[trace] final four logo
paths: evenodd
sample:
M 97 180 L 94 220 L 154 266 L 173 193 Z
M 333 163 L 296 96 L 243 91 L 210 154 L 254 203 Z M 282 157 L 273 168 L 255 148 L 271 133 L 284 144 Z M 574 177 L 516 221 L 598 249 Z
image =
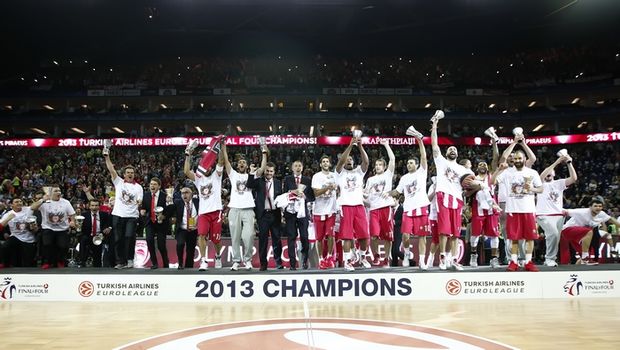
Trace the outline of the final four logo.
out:
M 0 284 L 0 299 L 9 300 L 7 299 L 12 299 L 15 293 L 17 288 L 10 277 L 6 277 L 2 282 L 2 284 Z
M 564 286 L 564 292 L 572 296 L 578 296 L 580 293 L 583 287 L 583 283 L 578 279 L 578 275 L 574 274 L 571 274 L 569 279 Z

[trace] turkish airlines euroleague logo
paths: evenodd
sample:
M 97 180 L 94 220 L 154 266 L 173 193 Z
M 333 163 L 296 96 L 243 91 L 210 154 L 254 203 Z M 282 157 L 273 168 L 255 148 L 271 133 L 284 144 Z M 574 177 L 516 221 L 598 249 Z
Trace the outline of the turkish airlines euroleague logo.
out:
M 455 279 L 450 279 L 446 284 L 446 290 L 448 294 L 453 295 L 458 295 L 461 291 L 462 290 L 462 286 L 460 282 L 459 281 Z
M 276 319 L 223 324 L 195 328 L 158 336 L 119 347 L 117 350 L 150 349 L 166 350 L 189 349 L 256 349 L 267 350 L 318 349 L 331 350 L 354 349 L 386 350 L 445 349 L 513 349 L 515 348 L 489 340 L 461 333 L 439 329 L 399 323 L 364 320 L 336 319 L 314 319 L 309 322 L 304 319 Z

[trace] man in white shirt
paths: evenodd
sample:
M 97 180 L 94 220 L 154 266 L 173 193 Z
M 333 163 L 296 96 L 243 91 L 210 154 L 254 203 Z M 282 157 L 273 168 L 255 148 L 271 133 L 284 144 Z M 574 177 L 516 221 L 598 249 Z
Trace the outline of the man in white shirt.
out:
M 570 218 L 563 227 L 561 232 L 560 249 L 560 262 L 567 265 L 570 261 L 570 253 L 568 245 L 572 245 L 576 252 L 581 252 L 580 258 L 575 264 L 597 265 L 597 263 L 590 259 L 589 253 L 589 249 L 594 230 L 604 224 L 610 222 L 618 228 L 620 227 L 620 222 L 603 211 L 604 203 L 603 199 L 599 197 L 594 197 L 590 202 L 589 208 L 571 209 L 565 210 L 564 214 L 570 216 Z
M 142 202 L 144 192 L 142 187 L 135 182 L 135 168 L 130 165 L 125 166 L 122 172 L 123 178 L 119 177 L 110 158 L 109 150 L 104 149 L 103 155 L 115 189 L 115 198 L 114 207 L 112 213 L 113 217 L 114 249 L 116 256 L 116 264 L 115 269 L 132 268 L 135 250 L 136 232 L 137 221 L 139 216 L 139 208 Z
M 445 270 L 450 266 L 455 270 L 463 270 L 462 266 L 457 261 L 458 254 L 457 247 L 458 249 L 457 241 L 461 231 L 463 200 L 462 194 L 463 190 L 460 180 L 464 175 L 469 174 L 474 175 L 472 171 L 457 163 L 458 151 L 456 147 L 452 146 L 448 147 L 446 154 L 447 159 L 442 156 L 438 143 L 437 134 L 438 119 L 433 117 L 432 122 L 431 139 L 433 156 L 437 171 L 436 197 L 438 210 L 438 229 L 440 236 L 439 246 L 440 252 L 440 269 Z M 450 249 L 447 248 L 448 237 L 450 240 Z
M 410 252 L 410 239 L 412 235 L 418 237 L 418 248 L 419 260 L 418 264 L 421 270 L 426 270 L 428 267 L 426 263 L 426 237 L 431 234 L 429 219 L 429 197 L 426 191 L 427 175 L 428 166 L 426 152 L 422 138 L 416 136 L 416 141 L 419 147 L 420 156 L 419 160 L 414 156 L 409 157 L 406 164 L 408 173 L 402 176 L 396 189 L 391 194 L 395 197 L 403 193 L 404 197 L 401 231 L 403 235 L 403 241 L 404 253 L 403 266 L 409 266 Z
M 370 268 L 370 263 L 366 258 L 366 254 L 369 236 L 368 220 L 364 206 L 364 197 L 363 182 L 364 176 L 368 169 L 369 163 L 368 156 L 363 147 L 361 137 L 352 137 L 351 142 L 342 154 L 336 166 L 337 182 L 340 191 L 337 203 L 341 208 L 341 217 L 339 231 L 339 237 L 344 241 L 343 246 L 343 261 L 345 271 L 354 271 L 353 264 L 356 256 L 352 249 L 354 249 L 354 240 L 358 241 L 360 247 L 361 263 L 364 268 Z M 350 153 L 354 146 L 358 147 L 361 157 L 361 165 L 354 168 L 355 163 Z
M 221 151 L 223 155 L 224 167 L 231 183 L 231 193 L 229 205 L 230 210 L 228 216 L 233 256 L 233 263 L 230 270 L 237 271 L 242 261 L 246 270 L 252 270 L 252 260 L 255 230 L 254 226 L 255 214 L 254 210 L 255 204 L 251 189 L 247 187 L 247 183 L 249 175 L 247 161 L 242 158 L 237 161 L 237 170 L 234 170 L 229 160 L 226 146 L 224 142 Z M 242 257 L 240 247 L 243 241 L 244 254 Z
M 8 227 L 10 235 L 2 247 L 5 253 L 1 262 L 2 266 L 23 267 L 35 267 L 35 261 L 36 243 L 35 236 L 39 228 L 33 212 L 30 207 L 24 207 L 23 202 L 21 198 L 14 198 L 11 202 L 11 209 L 3 215 L 1 220 L 4 226 Z
M 564 223 L 563 208 L 563 193 L 566 188 L 576 182 L 577 178 L 577 174 L 570 156 L 561 156 L 550 166 L 540 174 L 543 186 L 543 192 L 537 195 L 536 214 L 537 212 L 537 222 L 544 231 L 545 235 L 546 249 L 545 260 L 544 265 L 553 267 L 557 266 L 556 260 L 558 252 L 561 231 Z M 569 178 L 554 180 L 555 168 L 562 163 L 566 163 L 569 173 Z
M 365 192 L 368 196 L 367 200 L 369 204 L 369 228 L 371 240 L 371 248 L 373 255 L 373 265 L 380 265 L 380 255 L 378 249 L 379 240 L 384 241 L 385 253 L 385 257 L 383 263 L 383 267 L 389 267 L 389 256 L 394 238 L 393 228 L 394 226 L 394 212 L 393 207 L 395 204 L 393 197 L 389 196 L 392 190 L 395 164 L 395 157 L 387 139 L 382 139 L 379 143 L 385 147 L 389 161 L 386 165 L 386 160 L 382 158 L 375 160 L 375 175 L 368 178 L 366 182 Z
M 336 221 L 337 206 L 336 201 L 336 188 L 337 190 L 336 180 L 337 174 L 331 171 L 331 161 L 329 156 L 323 155 L 320 160 L 321 171 L 315 174 L 312 178 L 312 182 L 311 186 L 315 195 L 315 199 L 313 213 L 313 220 L 319 256 L 320 260 L 319 265 L 319 269 L 330 269 L 335 267 L 335 260 L 333 256 L 334 232 L 334 228 Z M 327 240 L 327 252 L 323 252 L 323 242 Z
M 65 259 L 69 244 L 69 228 L 75 228 L 75 210 L 69 201 L 61 197 L 61 189 L 57 186 L 52 186 L 51 193 L 51 197 L 47 194 L 40 200 L 34 203 L 30 208 L 33 210 L 40 210 L 42 217 L 42 241 L 43 263 L 41 267 L 45 269 L 55 266 L 59 268 L 65 267 Z
M 541 181 L 538 172 L 525 166 L 525 155 L 522 151 L 518 151 L 513 154 L 514 165 L 514 169 L 508 169 L 505 163 L 500 167 L 500 171 L 494 175 L 493 182 L 503 184 L 509 190 L 506 202 L 506 212 L 507 216 L 506 223 L 507 238 L 511 240 L 512 247 L 511 252 L 511 259 L 506 271 L 517 271 L 519 267 L 517 258 L 519 240 L 525 240 L 526 244 L 525 259 L 525 263 L 524 267 L 526 271 L 536 272 L 538 269 L 532 261 L 533 241 L 538 238 L 535 215 L 536 211 L 535 200 L 535 193 L 541 193 L 543 190 Z
M 200 271 L 204 271 L 208 268 L 207 259 L 207 240 L 212 241 L 215 251 L 215 259 L 214 266 L 217 270 L 222 267 L 220 252 L 221 252 L 222 214 L 223 209 L 221 196 L 224 165 L 223 153 L 220 148 L 218 156 L 218 162 L 214 169 L 212 168 L 206 169 L 207 174 L 197 171 L 195 172 L 191 170 L 191 155 L 192 147 L 185 150 L 184 175 L 193 182 L 198 192 L 199 200 L 199 213 L 197 225 L 197 233 L 198 237 L 197 241 L 201 256 Z

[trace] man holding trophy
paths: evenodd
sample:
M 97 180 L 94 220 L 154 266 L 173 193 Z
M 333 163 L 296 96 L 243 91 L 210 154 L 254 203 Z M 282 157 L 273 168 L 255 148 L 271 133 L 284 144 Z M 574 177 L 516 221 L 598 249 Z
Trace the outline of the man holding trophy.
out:
M 76 232 L 81 233 L 80 242 L 79 266 L 84 267 L 89 256 L 93 258 L 93 267 L 102 267 L 102 246 L 103 240 L 109 237 L 112 229 L 112 219 L 111 214 L 99 211 L 100 203 L 98 199 L 89 199 L 89 210 L 84 212 L 82 216 L 76 216 Z
M 115 189 L 115 197 L 114 208 L 112 212 L 112 218 L 115 238 L 114 240 L 116 260 L 116 269 L 133 268 L 133 259 L 135 248 L 136 230 L 137 222 L 139 215 L 139 207 L 143 197 L 143 190 L 141 186 L 135 182 L 135 168 L 130 165 L 125 166 L 122 172 L 123 178 L 119 177 L 110 158 L 110 152 L 111 140 L 105 140 L 104 143 L 103 155 Z
M 59 268 L 65 267 L 65 258 L 69 245 L 69 228 L 75 228 L 75 212 L 73 207 L 69 201 L 61 197 L 61 189 L 57 186 L 52 186 L 51 193 L 51 197 L 47 194 L 40 200 L 32 204 L 31 209 L 40 211 L 42 216 L 42 226 L 43 230 L 42 235 L 43 263 L 41 267 L 45 269 L 55 266 Z
M 204 271 L 208 268 L 207 259 L 207 240 L 212 241 L 215 251 L 215 261 L 214 266 L 218 269 L 222 267 L 220 254 L 221 246 L 222 220 L 222 201 L 221 197 L 224 166 L 223 154 L 220 150 L 220 142 L 224 142 L 224 136 L 219 136 L 214 138 L 211 146 L 203 151 L 198 169 L 195 173 L 191 169 L 191 155 L 198 144 L 196 140 L 189 143 L 185 151 L 184 173 L 188 179 L 192 181 L 198 190 L 199 206 L 199 213 L 197 227 L 197 240 L 201 256 L 200 271 Z M 217 157 L 217 165 L 213 168 L 216 159 Z
M 285 225 L 287 234 L 289 262 L 291 270 L 295 270 L 297 262 L 296 251 L 296 240 L 299 231 L 300 240 L 302 247 L 301 255 L 302 262 L 301 267 L 308 270 L 308 258 L 309 242 L 308 237 L 309 215 L 307 211 L 307 206 L 303 205 L 300 209 L 304 213 L 298 212 L 294 213 L 284 210 Z M 303 199 L 306 204 L 314 201 L 314 192 L 311 187 L 311 178 L 302 175 L 303 169 L 303 164 L 299 161 L 294 161 L 291 166 L 293 174 L 286 176 L 283 180 L 283 192 L 288 192 L 300 199 Z
M 161 255 L 164 268 L 169 268 L 169 262 L 166 245 L 167 236 L 170 232 L 171 225 L 169 219 L 163 215 L 164 209 L 168 202 L 172 202 L 172 192 L 168 196 L 161 188 L 161 180 L 156 177 L 152 177 L 149 183 L 149 190 L 144 192 L 140 212 L 143 218 L 146 234 L 146 239 L 152 265 L 151 269 L 158 269 L 157 253 L 155 245 L 157 240 L 157 247 Z

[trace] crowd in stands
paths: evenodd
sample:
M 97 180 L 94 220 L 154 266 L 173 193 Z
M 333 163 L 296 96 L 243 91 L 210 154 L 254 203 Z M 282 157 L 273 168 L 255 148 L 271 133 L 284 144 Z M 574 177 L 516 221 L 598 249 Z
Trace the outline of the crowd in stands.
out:
M 136 88 L 181 87 L 210 88 L 232 88 L 239 89 L 263 87 L 283 87 L 292 91 L 313 88 L 333 87 L 430 89 L 451 87 L 474 88 L 512 88 L 558 85 L 583 81 L 609 80 L 620 72 L 620 58 L 616 47 L 577 46 L 552 48 L 502 54 L 477 52 L 440 56 L 431 55 L 405 56 L 334 57 L 318 54 L 306 57 L 283 56 L 243 57 L 167 57 L 156 61 L 119 65 L 115 65 L 75 58 L 51 58 L 37 68 L 29 68 L 28 72 L 5 80 L 0 88 L 40 88 L 75 91 L 94 86 L 127 84 Z

